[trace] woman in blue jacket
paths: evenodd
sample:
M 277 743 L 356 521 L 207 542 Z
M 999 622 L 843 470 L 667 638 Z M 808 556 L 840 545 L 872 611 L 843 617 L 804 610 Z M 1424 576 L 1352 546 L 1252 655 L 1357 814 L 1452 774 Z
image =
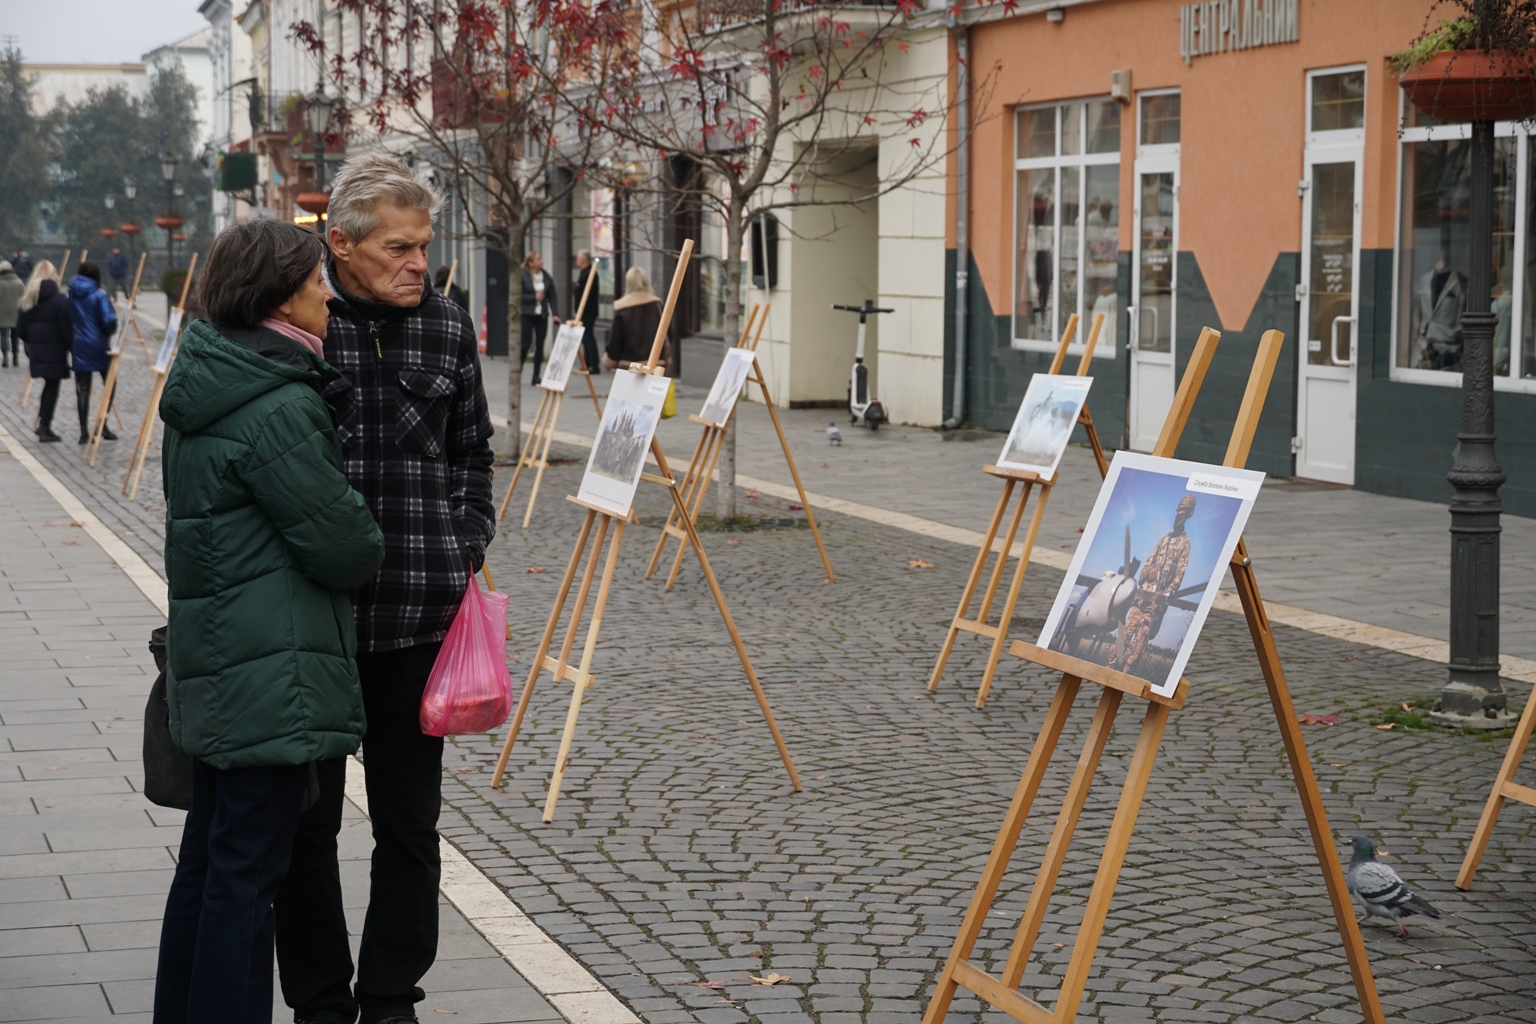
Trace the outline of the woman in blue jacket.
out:
M 69 286 L 70 311 L 74 329 L 72 355 L 76 383 L 81 445 L 88 443 L 90 431 L 89 415 L 93 373 L 100 373 L 104 380 L 110 364 L 109 341 L 118 325 L 115 309 L 110 297 L 101 287 L 101 270 L 94 261 L 85 261 Z M 118 439 L 108 425 L 104 423 L 102 437 L 107 440 Z

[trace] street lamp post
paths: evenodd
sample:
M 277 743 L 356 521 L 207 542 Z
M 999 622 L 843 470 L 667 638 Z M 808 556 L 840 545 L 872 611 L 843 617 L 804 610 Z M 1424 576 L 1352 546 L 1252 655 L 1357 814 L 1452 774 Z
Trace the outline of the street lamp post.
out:
M 160 169 L 167 188 L 167 204 L 168 218 L 175 219 L 175 210 L 173 190 L 173 182 L 176 174 L 178 159 L 172 152 L 163 152 L 160 158 Z M 167 242 L 168 269 L 174 268 L 174 226 L 166 226 Z
M 1448 678 L 1435 709 L 1438 719 L 1449 724 L 1503 725 L 1508 717 L 1507 697 L 1500 680 L 1499 620 L 1501 504 L 1497 489 L 1507 480 L 1496 459 L 1492 348 L 1497 320 L 1490 307 L 1495 138 L 1493 120 L 1477 120 L 1471 124 L 1468 283 L 1463 317 L 1462 396 L 1457 449 L 1448 479 L 1455 492 L 1450 504 L 1452 547 L 1450 599 L 1450 648 Z
M 129 203 L 128 223 L 136 225 L 134 202 L 137 192 L 137 182 L 133 177 L 124 177 L 124 194 Z M 137 262 L 136 247 L 136 231 L 129 232 L 130 250 L 130 260 L 136 266 Z
M 316 93 L 309 99 L 306 111 L 307 121 L 315 140 L 315 181 L 314 190 L 318 193 L 324 191 L 325 167 L 325 135 L 329 128 L 335 103 L 325 94 L 323 82 L 317 83 Z M 317 227 L 323 235 L 325 215 L 323 212 L 318 214 L 319 220 Z

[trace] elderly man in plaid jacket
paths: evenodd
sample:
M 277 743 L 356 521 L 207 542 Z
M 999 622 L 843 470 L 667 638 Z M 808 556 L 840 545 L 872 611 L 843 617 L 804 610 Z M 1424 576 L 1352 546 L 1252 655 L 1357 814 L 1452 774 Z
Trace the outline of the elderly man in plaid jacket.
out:
M 367 716 L 363 753 L 374 840 L 370 898 L 357 965 L 355 987 L 336 858 L 346 759 L 319 764 L 321 798 L 302 817 L 290 871 L 277 900 L 278 956 L 284 995 L 299 1022 L 395 1024 L 418 1021 L 413 1006 L 425 996 L 417 984 L 436 958 L 440 864 L 437 832 L 443 741 L 420 732 L 418 711 L 425 683 L 473 572 L 478 569 L 495 531 L 491 494 L 492 436 L 472 322 L 462 308 L 434 290 L 428 279 L 427 250 L 440 197 L 394 159 L 373 154 L 349 160 L 336 179 L 329 206 L 331 315 L 324 357 L 344 375 L 324 392 L 336 415 L 346 475 L 368 503 L 385 537 L 383 568 L 354 598 L 358 665 Z

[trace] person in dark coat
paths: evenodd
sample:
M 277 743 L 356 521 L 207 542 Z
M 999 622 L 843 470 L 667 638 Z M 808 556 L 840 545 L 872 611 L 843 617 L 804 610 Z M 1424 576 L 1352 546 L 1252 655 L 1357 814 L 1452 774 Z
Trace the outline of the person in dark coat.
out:
M 521 336 L 520 359 L 524 362 L 528 361 L 530 348 L 534 351 L 532 384 L 540 383 L 540 372 L 544 357 L 544 344 L 550 321 L 559 324 L 560 318 L 557 314 L 557 295 L 553 278 L 543 267 L 541 254 L 531 251 L 524 259 L 522 274 L 521 307 Z
M 13 365 L 19 367 L 19 338 L 15 331 L 18 320 L 21 301 L 25 292 L 25 282 L 14 270 L 8 261 L 0 260 L 0 368 Z
M 446 295 L 450 300 L 456 303 L 467 312 L 469 312 L 469 300 L 466 292 L 456 281 L 447 290 Z M 447 265 L 440 265 L 434 273 L 433 278 L 434 287 L 442 294 L 447 284 L 451 268 Z
M 576 257 L 578 276 L 573 297 L 573 317 L 581 322 L 583 328 L 582 347 L 583 359 L 589 372 L 595 374 L 602 373 L 595 328 L 599 313 L 601 297 L 601 279 L 593 280 L 590 293 L 586 292 L 588 277 L 598 271 L 589 250 L 580 250 Z M 575 309 L 574 304 L 582 302 L 580 297 L 585 293 L 588 297 L 581 309 Z
M 625 276 L 626 294 L 614 302 L 614 317 L 607 344 L 605 366 L 609 370 L 627 367 L 630 363 L 643 364 L 648 360 L 663 309 L 662 299 L 652 292 L 648 275 L 641 267 L 631 267 Z M 668 377 L 676 378 L 680 375 L 678 330 L 675 317 L 669 325 L 660 360 Z
M 114 247 L 107 260 L 106 270 L 114 285 L 111 295 L 115 296 L 117 291 L 121 290 L 127 295 L 127 279 L 129 271 L 129 264 L 127 256 L 121 252 L 120 247 Z
M 30 281 L 34 266 L 31 256 L 25 250 L 17 249 L 10 261 L 13 269 L 23 281 Z
M 73 338 L 73 324 L 68 296 L 59 288 L 56 267 L 45 259 L 37 264 L 29 280 L 21 302 L 17 330 L 28 356 L 30 377 L 44 380 L 37 431 L 38 440 L 45 442 L 59 442 L 62 438 L 52 430 L 51 426 L 62 381 L 70 376 L 70 361 Z
M 101 269 L 94 261 L 85 261 L 69 287 L 71 312 L 74 324 L 74 338 L 72 350 L 80 428 L 79 444 L 88 443 L 90 432 L 90 404 L 92 389 L 92 374 L 99 374 L 104 382 L 110 363 L 110 339 L 118 325 L 115 307 L 110 297 L 101 287 Z M 101 437 L 106 440 L 117 440 L 117 435 L 104 423 Z
M 154 1000 L 155 1024 L 268 1024 L 272 1020 L 275 898 L 288 868 L 314 762 L 345 757 L 359 748 L 366 721 L 358 670 L 351 592 L 372 578 L 384 559 L 384 538 L 363 497 L 347 482 L 339 438 L 321 389 L 341 378 L 323 358 L 330 294 L 321 272 L 325 248 L 315 233 L 279 220 L 254 220 L 225 229 L 212 246 L 200 284 L 209 321 L 195 320 L 185 331 L 159 407 L 164 422 L 163 481 L 166 503 L 165 565 L 169 602 L 166 679 L 171 737 L 193 759 L 192 797 L 162 926 Z

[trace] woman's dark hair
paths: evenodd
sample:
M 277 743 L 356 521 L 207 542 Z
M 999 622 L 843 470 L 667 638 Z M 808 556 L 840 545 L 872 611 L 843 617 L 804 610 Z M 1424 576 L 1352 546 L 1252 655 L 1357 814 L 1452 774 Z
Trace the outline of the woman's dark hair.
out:
M 324 241 L 312 230 L 281 220 L 263 219 L 232 225 L 219 234 L 211 247 L 196 290 L 206 319 L 215 325 L 232 328 L 253 328 L 296 293 L 327 252 Z
M 94 281 L 97 285 L 101 285 L 101 270 L 97 263 L 93 261 L 84 261 L 80 265 L 77 271 L 78 275 L 87 277 Z

